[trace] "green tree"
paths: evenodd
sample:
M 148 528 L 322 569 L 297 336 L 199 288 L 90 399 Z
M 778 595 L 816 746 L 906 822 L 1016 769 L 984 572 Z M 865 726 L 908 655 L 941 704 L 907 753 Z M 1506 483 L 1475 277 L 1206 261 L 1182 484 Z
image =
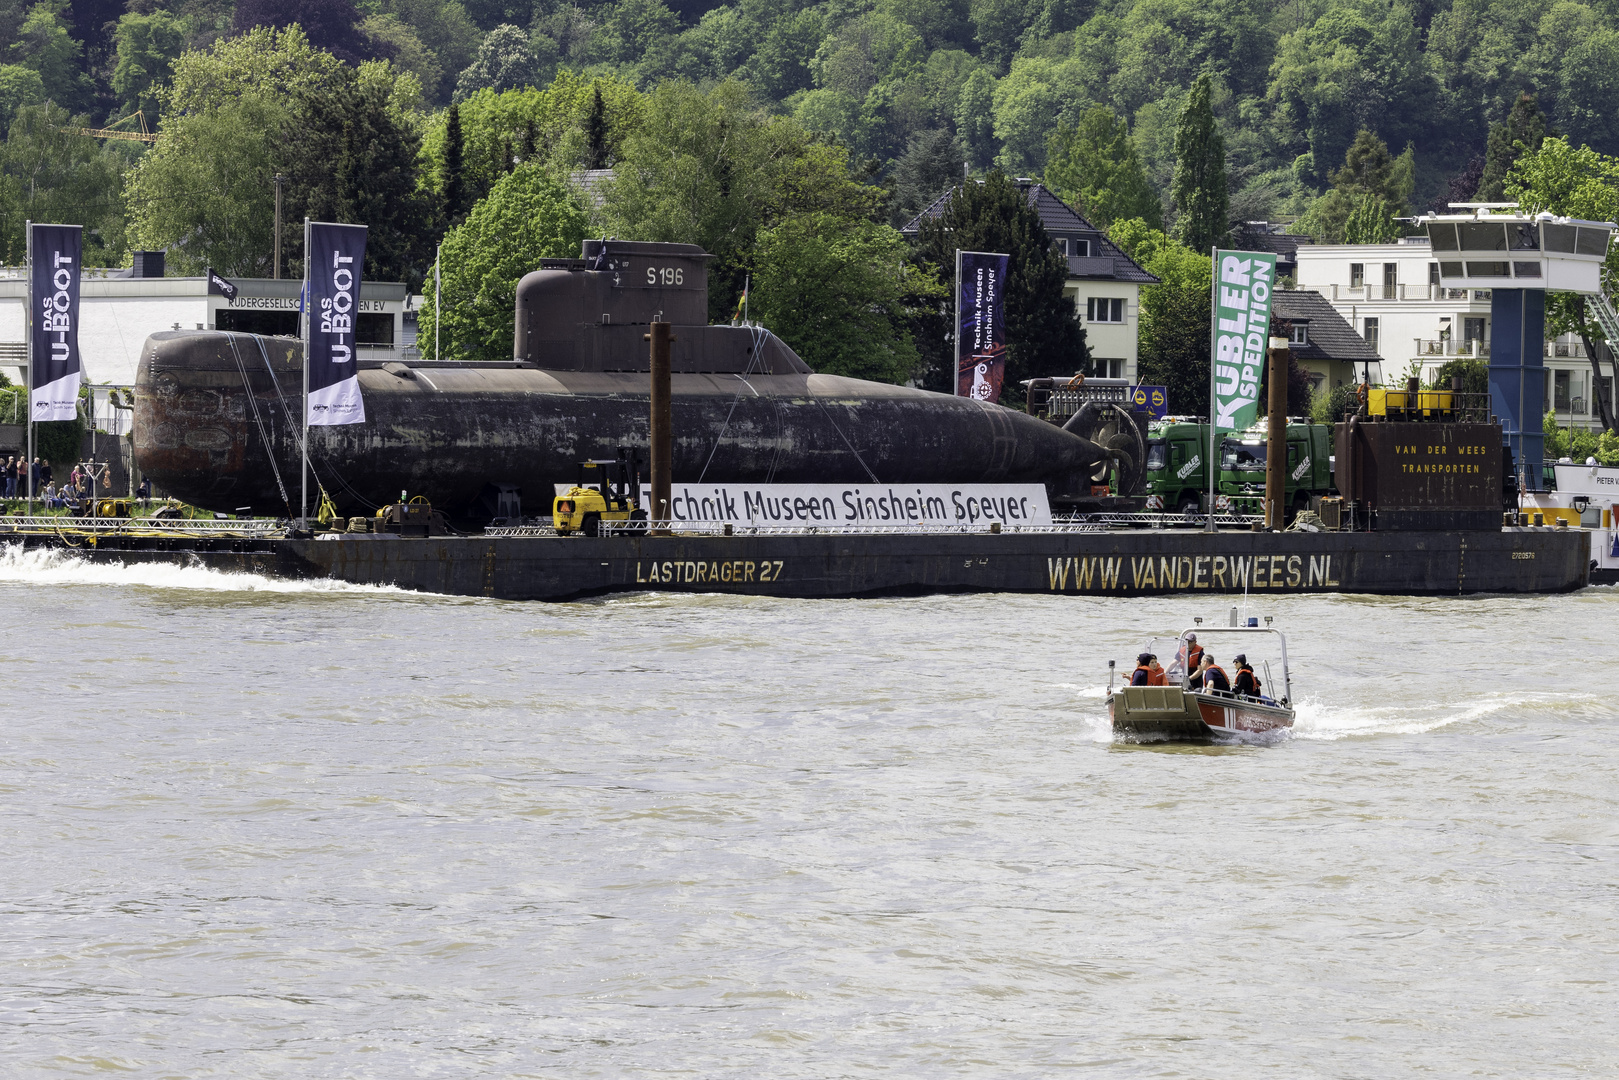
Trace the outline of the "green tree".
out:
M 361 25 L 361 32 L 375 45 L 383 46 L 397 68 L 412 75 L 420 85 L 425 99 L 430 101 L 438 99 L 440 87 L 444 80 L 444 68 L 436 53 L 425 45 L 414 27 L 397 16 L 390 14 L 374 14 L 366 17 Z
M 1124 122 L 1105 106 L 1098 106 L 1084 113 L 1075 127 L 1060 127 L 1051 139 L 1046 176 L 1047 184 L 1099 227 L 1106 229 L 1115 221 L 1136 218 L 1147 222 L 1151 227 L 1162 229 L 1162 206 L 1150 186 Z
M 1521 155 L 1536 152 L 1547 134 L 1543 117 L 1533 95 L 1525 93 L 1520 95 L 1506 121 L 1491 128 L 1482 177 L 1473 201 L 1498 202 L 1504 200 L 1506 176 Z
M 0 151 L 0 205 L 5 213 L 0 233 L 0 259 L 15 266 L 25 259 L 25 220 L 84 225 L 84 264 L 91 266 L 120 266 L 126 249 L 121 181 L 129 165 L 123 149 L 79 136 L 75 129 L 90 122 L 88 116 L 74 116 L 50 102 L 19 108 Z
M 440 218 L 448 227 L 461 223 L 465 206 L 465 182 L 462 174 L 464 149 L 459 106 L 452 103 L 446 111 L 444 133 L 438 165 L 438 189 L 440 196 Z
M 1071 374 L 1089 367 L 1090 353 L 1071 298 L 1064 294 L 1068 266 L 1047 234 L 1027 189 L 995 170 L 984 179 L 959 186 L 938 216 L 923 222 L 917 238 L 917 259 L 945 281 L 953 277 L 956 250 L 1004 252 L 1010 256 L 1005 291 L 1007 363 L 1003 400 L 1021 401 L 1023 379 Z M 954 393 L 956 379 L 948 351 L 935 347 L 921 381 L 928 388 Z M 944 336 L 935 329 L 924 340 L 942 341 Z
M 716 322 L 729 318 L 750 268 L 758 233 L 798 214 L 824 212 L 855 220 L 873 220 L 883 212 L 883 191 L 851 178 L 847 150 L 815 139 L 792 119 L 769 116 L 739 82 L 724 82 L 705 92 L 686 82 L 667 82 L 650 94 L 641 124 L 623 139 L 615 178 L 602 185 L 602 214 L 609 232 L 626 239 L 699 244 L 716 257 L 710 272 L 710 315 Z
M 948 291 L 930 273 L 908 264 L 908 248 L 902 236 L 890 226 L 823 213 L 795 216 L 759 234 L 756 251 L 755 306 L 760 318 L 817 372 L 895 383 L 904 382 L 915 375 L 920 359 L 908 324 L 923 303 L 944 301 Z
M 146 112 L 149 123 L 156 125 L 159 109 L 154 87 L 170 78 L 174 59 L 183 51 L 189 29 L 185 22 L 164 11 L 158 11 L 151 14 L 126 14 L 119 19 L 114 35 L 116 59 L 110 85 L 123 103 L 120 111 L 126 114 L 141 110 Z
M 905 153 L 896 163 L 894 169 L 896 204 L 902 218 L 907 218 L 926 206 L 962 179 L 964 152 L 959 142 L 948 130 L 934 130 L 913 136 Z
M 1373 131 L 1361 130 L 1347 151 L 1344 165 L 1331 174 L 1333 188 L 1313 202 L 1294 230 L 1309 234 L 1326 243 L 1356 243 L 1389 242 L 1401 235 L 1393 218 L 1404 215 L 1414 182 L 1414 148 L 1410 146 L 1398 158 L 1391 156 L 1386 145 Z
M 1209 256 L 1191 249 L 1138 219 L 1116 223 L 1109 238 L 1162 283 L 1142 287 L 1138 347 L 1138 370 L 1142 383 L 1165 386 L 1172 412 L 1203 416 L 1209 414 L 1210 338 L 1212 262 Z
M 499 180 L 486 198 L 473 207 L 465 222 L 446 233 L 442 251 L 442 347 L 451 357 L 509 361 L 514 349 L 513 315 L 517 283 L 544 258 L 576 257 L 588 229 L 588 216 L 575 195 L 536 165 L 524 163 Z M 429 290 L 419 316 L 420 341 L 432 341 L 440 318 Z
M 976 168 L 987 168 L 994 159 L 996 152 L 994 129 L 994 99 L 995 79 L 987 70 L 976 69 L 968 78 L 960 90 L 954 114 L 956 129 L 969 156 L 969 160 Z
M 368 226 L 364 276 L 370 280 L 405 281 L 414 289 L 421 284 L 431 259 L 432 212 L 419 186 L 419 120 L 414 108 L 416 85 L 409 75 L 399 75 L 389 62 L 370 61 L 357 71 L 344 67 L 329 84 L 303 88 L 291 103 L 291 112 L 273 146 L 273 160 L 286 177 L 283 206 L 289 218 L 358 223 Z M 302 273 L 301 259 L 287 261 L 294 274 Z
M 9 127 L 19 108 L 26 105 L 36 105 L 45 101 L 46 95 L 43 82 L 37 71 L 19 64 L 0 64 L 0 127 Z
M 90 90 L 90 80 L 80 67 L 81 43 L 70 36 L 67 0 L 41 0 L 31 6 L 18 31 L 17 40 L 10 46 L 11 60 L 38 72 L 47 96 L 58 105 L 75 108 Z
M 1212 81 L 1206 73 L 1197 79 L 1181 113 L 1175 136 L 1176 164 L 1172 195 L 1176 216 L 1176 236 L 1194 251 L 1207 250 L 1221 242 L 1227 234 L 1228 195 L 1224 142 L 1212 109 Z
M 491 30 L 481 44 L 474 60 L 459 76 L 453 100 L 459 104 L 480 90 L 502 91 L 532 86 L 538 79 L 538 67 L 526 34 L 517 27 L 507 24 Z
M 1353 197 L 1353 203 L 1345 221 L 1342 242 L 1350 244 L 1394 243 L 1400 237 L 1401 231 L 1387 200 L 1367 192 Z
M 1543 211 L 1588 220 L 1619 220 L 1619 159 L 1604 155 L 1587 146 L 1574 149 L 1566 137 L 1545 137 L 1537 151 L 1521 155 L 1509 171 L 1503 186 L 1506 196 L 1534 214 Z M 1585 298 L 1568 292 L 1552 292 L 1547 295 L 1547 334 L 1580 333 L 1598 386 L 1606 363 L 1610 373 L 1619 374 L 1610 345 L 1587 312 Z M 1603 267 L 1604 290 L 1612 300 L 1612 282 L 1619 281 L 1619 248 L 1610 247 Z M 1608 402 L 1598 394 L 1596 398 L 1603 426 L 1619 433 L 1619 420 Z

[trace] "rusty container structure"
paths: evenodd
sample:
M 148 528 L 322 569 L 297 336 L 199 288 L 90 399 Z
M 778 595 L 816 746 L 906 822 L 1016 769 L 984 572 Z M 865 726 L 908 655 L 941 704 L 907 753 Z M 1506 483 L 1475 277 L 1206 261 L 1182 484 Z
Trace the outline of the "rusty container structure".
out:
M 1349 513 L 1349 526 L 1356 531 L 1410 531 L 1440 529 L 1489 530 L 1501 527 L 1504 492 L 1502 428 L 1488 413 L 1488 396 L 1408 387 L 1405 391 L 1389 391 L 1371 410 L 1336 426 L 1336 481 Z

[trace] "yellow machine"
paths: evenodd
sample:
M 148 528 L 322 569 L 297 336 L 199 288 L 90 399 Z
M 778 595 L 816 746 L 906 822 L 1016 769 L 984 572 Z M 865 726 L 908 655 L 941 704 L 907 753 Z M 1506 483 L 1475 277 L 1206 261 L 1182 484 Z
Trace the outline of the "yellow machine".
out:
M 625 523 L 629 529 L 642 530 L 646 528 L 647 512 L 639 507 L 640 467 L 638 451 L 628 448 L 620 448 L 617 459 L 597 459 L 579 463 L 579 480 L 573 487 L 556 497 L 553 508 L 553 525 L 559 536 L 577 532 L 589 536 L 599 535 L 601 522 Z

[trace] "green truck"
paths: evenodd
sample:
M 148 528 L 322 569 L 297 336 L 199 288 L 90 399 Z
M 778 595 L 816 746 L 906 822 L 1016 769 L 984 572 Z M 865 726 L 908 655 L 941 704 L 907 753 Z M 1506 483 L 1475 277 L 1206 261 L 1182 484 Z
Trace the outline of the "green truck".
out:
M 1167 418 L 1150 426 L 1147 456 L 1147 487 L 1150 508 L 1179 513 L 1199 513 L 1207 490 L 1208 422 L 1187 418 Z M 1288 454 L 1286 500 L 1291 513 L 1308 508 L 1311 497 L 1333 493 L 1332 455 L 1333 427 L 1304 419 L 1290 419 L 1287 428 Z M 1259 515 L 1263 510 L 1268 427 L 1262 422 L 1245 431 L 1224 436 L 1222 441 L 1218 493 L 1228 498 L 1230 513 Z

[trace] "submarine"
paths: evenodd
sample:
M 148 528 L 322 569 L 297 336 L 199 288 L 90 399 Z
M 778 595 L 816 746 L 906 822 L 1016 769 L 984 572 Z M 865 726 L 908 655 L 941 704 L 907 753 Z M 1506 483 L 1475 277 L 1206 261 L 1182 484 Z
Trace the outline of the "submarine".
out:
M 677 483 L 1042 483 L 1054 503 L 1082 499 L 1122 452 L 999 404 L 815 372 L 781 340 L 762 327 L 708 325 L 707 252 L 686 244 L 595 240 L 583 242 L 580 259 L 545 260 L 516 287 L 514 355 L 510 361 L 358 360 L 365 423 L 309 429 L 311 474 L 344 515 L 376 509 L 408 492 L 465 521 L 505 516 L 522 496 L 548 506 L 554 485 L 573 481 L 579 461 L 613 457 L 619 448 L 650 446 L 649 323 L 672 323 L 672 480 Z M 162 492 L 204 509 L 294 516 L 299 495 L 303 347 L 298 339 L 216 331 L 182 331 L 151 334 L 138 362 L 132 446 L 136 465 Z

